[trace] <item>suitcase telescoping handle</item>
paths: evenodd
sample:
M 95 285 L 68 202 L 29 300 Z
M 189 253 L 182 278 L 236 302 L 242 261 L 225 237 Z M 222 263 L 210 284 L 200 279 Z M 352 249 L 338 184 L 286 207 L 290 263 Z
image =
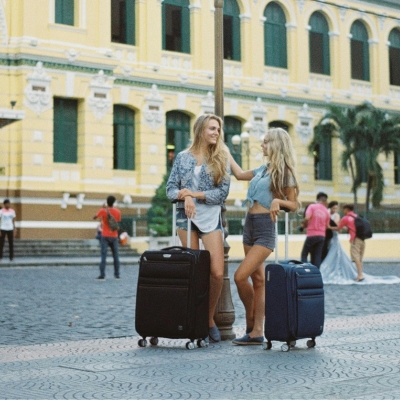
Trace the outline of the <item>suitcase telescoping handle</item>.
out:
M 281 211 L 284 211 L 285 215 L 285 260 L 289 259 L 288 258 L 288 240 L 289 220 L 289 212 L 290 210 L 286 208 L 281 208 Z M 278 263 L 278 217 L 276 218 L 275 227 L 276 236 L 275 243 L 275 263 Z
M 174 245 L 179 246 L 177 230 L 176 223 L 177 223 L 176 218 L 176 205 L 178 202 L 183 203 L 183 201 L 181 200 L 177 200 L 177 199 L 172 201 L 173 205 L 173 210 L 172 229 L 172 233 L 174 237 Z M 187 247 L 190 248 L 191 246 L 191 221 L 189 217 L 187 220 L 188 221 L 187 228 Z

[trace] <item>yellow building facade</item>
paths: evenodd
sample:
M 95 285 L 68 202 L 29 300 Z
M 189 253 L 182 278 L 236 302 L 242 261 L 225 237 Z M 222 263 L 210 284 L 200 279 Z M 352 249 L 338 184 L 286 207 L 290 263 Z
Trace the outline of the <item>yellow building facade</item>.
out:
M 150 200 L 168 168 L 169 158 L 190 142 L 191 128 L 197 115 L 214 111 L 214 2 L 207 0 L 0 0 L 0 122 L 4 115 L 11 115 L 16 121 L 0 128 L 0 198 L 9 198 L 17 212 L 18 237 L 23 238 L 92 238 L 96 224 L 91 219 L 108 194 L 114 194 L 125 218 L 135 220 L 146 213 Z M 313 129 L 330 105 L 353 106 L 368 101 L 376 107 L 395 113 L 400 109 L 400 72 L 396 65 L 400 24 L 400 6 L 396 0 L 369 1 L 355 0 L 338 1 L 290 0 L 225 0 L 224 85 L 227 142 L 245 167 L 253 168 L 261 163 L 260 139 L 270 125 L 287 127 L 296 149 L 302 202 L 313 201 L 318 191 L 326 191 L 331 199 L 352 202 L 350 175 L 339 166 L 340 144 L 334 139 L 327 154 L 329 166 L 320 174 L 318 161 L 306 148 L 312 139 Z M 400 204 L 400 182 L 398 178 L 396 157 L 392 155 L 388 160 L 382 158 L 386 185 L 383 204 Z M 232 207 L 245 197 L 247 185 L 233 179 L 227 205 Z M 230 139 L 247 129 L 249 142 L 234 146 Z M 360 202 L 364 201 L 365 187 L 359 190 Z M 133 235 L 146 235 L 136 226 Z

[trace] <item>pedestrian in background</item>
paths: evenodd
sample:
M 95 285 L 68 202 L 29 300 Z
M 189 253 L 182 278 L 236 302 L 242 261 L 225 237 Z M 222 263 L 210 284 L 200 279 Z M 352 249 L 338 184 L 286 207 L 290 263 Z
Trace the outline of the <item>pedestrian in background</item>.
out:
M 228 195 L 230 183 L 229 166 L 229 152 L 223 140 L 222 127 L 223 123 L 220 117 L 210 114 L 198 116 L 194 124 L 194 134 L 193 143 L 190 148 L 179 153 L 176 157 L 166 187 L 167 195 L 170 200 L 184 200 L 177 204 L 177 212 L 176 217 L 178 234 L 183 246 L 187 247 L 187 234 L 188 218 L 191 218 L 191 249 L 199 249 L 199 239 L 201 238 L 204 248 L 210 252 L 210 268 L 211 272 L 210 281 L 209 310 L 209 335 L 208 340 L 212 342 L 219 342 L 222 338 L 214 320 L 215 309 L 223 286 L 224 263 L 223 232 L 221 214 L 221 208 Z
M 16 218 L 16 214 L 14 210 L 10 206 L 10 200 L 6 198 L 3 202 L 4 207 L 0 209 L 0 220 L 1 218 L 0 227 L 1 232 L 0 241 L 0 262 L 3 257 L 3 250 L 6 236 L 9 244 L 9 257 L 12 262 L 14 258 L 14 234 L 15 230 L 14 219 Z
M 243 237 L 243 244 L 245 257 L 235 273 L 234 277 L 240 298 L 245 308 L 246 316 L 246 333 L 243 337 L 232 340 L 235 345 L 257 345 L 264 341 L 263 327 L 265 308 L 265 277 L 264 260 L 274 251 L 275 243 L 275 223 L 281 207 L 294 211 L 299 208 L 300 204 L 298 197 L 299 190 L 295 170 L 295 155 L 289 134 L 281 128 L 273 128 L 268 130 L 261 145 L 263 155 L 267 158 L 267 162 L 256 169 L 243 171 L 231 155 L 230 160 L 232 172 L 236 179 L 251 181 L 248 190 L 244 205 L 249 203 L 249 207 L 245 221 Z
M 330 227 L 332 226 L 336 227 L 338 224 L 340 220 L 340 216 L 338 212 L 339 207 L 337 201 L 331 201 L 328 205 L 328 210 L 330 214 Z M 333 233 L 335 233 L 329 228 L 327 228 L 324 242 L 321 260 L 321 264 L 323 262 L 328 254 L 328 252 L 330 247 L 330 243 L 333 237 Z
M 319 192 L 316 197 L 316 203 L 310 204 L 307 208 L 303 222 L 304 228 L 307 228 L 307 236 L 301 254 L 301 261 L 306 264 L 309 253 L 311 256 L 311 263 L 319 269 L 322 261 L 322 253 L 326 234 L 326 230 L 329 226 L 330 214 L 327 208 L 327 204 L 328 194 L 321 192 Z
M 118 250 L 118 244 L 119 240 L 118 233 L 118 224 L 121 220 L 121 213 L 114 205 L 116 198 L 111 195 L 107 197 L 106 206 L 101 208 L 93 218 L 94 219 L 100 218 L 102 228 L 100 241 L 101 249 L 100 276 L 95 279 L 101 280 L 105 280 L 106 259 L 109 246 L 112 252 L 114 265 L 114 276 L 116 279 L 120 279 L 120 264 Z M 112 225 L 117 224 L 116 228 Z
M 363 258 L 365 250 L 365 241 L 357 237 L 356 236 L 355 218 L 358 216 L 353 212 L 354 208 L 353 204 L 345 204 L 343 207 L 343 211 L 345 215 L 340 221 L 338 226 L 330 229 L 336 230 L 340 232 L 344 227 L 347 227 L 350 235 L 350 241 L 351 245 L 350 250 L 351 260 L 355 263 L 357 270 L 357 276 L 355 280 L 356 282 L 360 282 L 364 280 L 363 269 Z

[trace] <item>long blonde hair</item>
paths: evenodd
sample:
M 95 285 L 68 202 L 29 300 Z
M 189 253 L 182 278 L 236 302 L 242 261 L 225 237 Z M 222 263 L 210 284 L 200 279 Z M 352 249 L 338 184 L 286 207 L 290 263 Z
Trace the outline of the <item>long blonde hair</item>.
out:
M 285 199 L 285 193 L 284 189 L 293 181 L 296 195 L 297 209 L 301 208 L 301 203 L 298 198 L 299 194 L 299 188 L 295 170 L 296 162 L 295 154 L 290 136 L 283 128 L 272 128 L 267 131 L 268 139 L 268 148 L 267 153 L 268 163 L 268 171 L 270 174 L 271 180 L 271 184 L 270 188 L 273 194 L 278 198 Z
M 197 118 L 194 124 L 194 138 L 193 143 L 189 149 L 189 151 L 195 152 L 199 152 L 203 141 L 203 133 L 207 127 L 210 120 L 214 119 L 218 122 L 220 129 L 220 133 L 218 136 L 216 144 L 208 146 L 205 157 L 208 169 L 213 176 L 214 184 L 215 186 L 219 185 L 225 176 L 227 176 L 228 151 L 223 139 L 223 120 L 219 117 L 213 114 L 204 114 Z

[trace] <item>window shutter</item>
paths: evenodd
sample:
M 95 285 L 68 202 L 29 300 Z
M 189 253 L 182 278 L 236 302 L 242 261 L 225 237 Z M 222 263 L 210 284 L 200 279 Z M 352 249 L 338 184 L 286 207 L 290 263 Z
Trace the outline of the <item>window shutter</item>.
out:
M 54 101 L 54 131 L 53 154 L 53 162 L 77 163 L 77 101 L 69 99 L 55 98 Z
M 279 5 L 272 2 L 265 8 L 264 15 L 266 18 L 264 25 L 265 60 L 265 65 L 273 66 L 274 67 L 287 68 L 287 47 L 286 24 L 286 19 L 283 11 Z
M 135 45 L 135 0 L 126 0 L 126 44 Z
M 188 4 L 182 6 L 182 52 L 185 53 L 190 53 L 190 12 Z
M 115 105 L 114 108 L 114 169 L 131 170 L 135 170 L 135 143 L 134 120 L 135 115 L 134 111 L 127 107 L 119 105 Z
M 74 25 L 74 0 L 56 0 L 55 5 L 55 22 L 58 23 L 68 25 Z
M 241 47 L 240 26 L 240 19 L 238 15 L 233 17 L 233 25 L 232 23 L 233 31 L 233 60 L 238 61 L 242 60 L 241 59 Z

